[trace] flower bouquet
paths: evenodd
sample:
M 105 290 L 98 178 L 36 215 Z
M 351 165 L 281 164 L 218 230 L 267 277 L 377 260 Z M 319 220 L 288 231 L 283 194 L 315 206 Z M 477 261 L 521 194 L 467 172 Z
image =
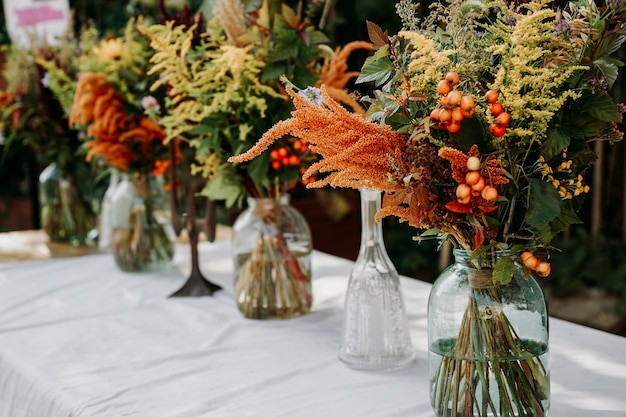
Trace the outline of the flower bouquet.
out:
M 625 3 L 609 1 L 603 8 L 590 1 L 573 2 L 560 7 L 548 1 L 453 1 L 449 4 L 434 3 L 432 13 L 420 22 L 415 6 L 409 0 L 402 0 L 396 6 L 405 28 L 394 37 L 368 21 L 369 34 L 377 50 L 365 63 L 358 81 L 375 83 L 374 96 L 364 98 L 369 105 L 366 119 L 345 110 L 321 88 L 319 100 L 311 101 L 289 89 L 295 108 L 291 118 L 274 125 L 253 148 L 232 161 L 249 161 L 285 134 L 299 137 L 321 158 L 305 172 L 304 179 L 315 173 L 328 174 L 307 186 L 371 187 L 386 192 L 377 219 L 393 215 L 423 231 L 416 239 L 435 237 L 453 242 L 458 260 L 434 284 L 429 303 L 429 331 L 431 400 L 437 416 L 545 416 L 549 407 L 548 327 L 545 300 L 532 275 L 548 276 L 551 240 L 569 225 L 581 222 L 576 213 L 589 187 L 583 177 L 596 158 L 590 144 L 597 140 L 620 141 L 624 135 L 617 130 L 625 106 L 616 104 L 609 93 L 622 64 L 615 55 L 624 41 Z
M 146 39 L 136 30 L 140 23 L 131 18 L 123 36 L 111 39 L 101 40 L 85 37 L 85 48 L 88 52 L 78 58 L 79 76 L 76 85 L 69 120 L 69 125 L 85 134 L 83 148 L 87 151 L 86 159 L 98 158 L 122 173 L 122 179 L 112 196 L 111 209 L 113 233 L 112 246 L 114 256 L 119 267 L 127 271 L 138 271 L 162 269 L 170 266 L 174 251 L 173 243 L 174 239 L 162 174 L 169 169 L 169 151 L 164 142 L 165 136 L 163 128 L 150 117 L 162 97 L 147 91 L 155 79 L 146 76 L 148 61 L 152 52 Z
M 170 103 L 160 121 L 169 139 L 180 138 L 196 150 L 197 165 L 193 172 L 201 172 L 208 182 L 202 193 L 214 201 L 224 201 L 227 208 L 245 202 L 258 208 L 248 212 L 253 221 L 234 223 L 233 242 L 235 254 L 237 302 L 244 316 L 257 318 L 288 317 L 308 312 L 311 305 L 310 260 L 311 245 L 308 225 L 304 231 L 290 232 L 284 196 L 296 184 L 302 173 L 317 157 L 302 142 L 287 135 L 259 158 L 247 164 L 231 165 L 226 159 L 252 146 L 262 133 L 278 121 L 287 117 L 292 107 L 279 80 L 280 75 L 288 76 L 294 84 L 304 86 L 325 80 L 335 97 L 350 105 L 360 107 L 344 90 L 344 85 L 357 74 L 347 71 L 346 58 L 356 48 L 372 48 L 367 42 L 355 43 L 336 51 L 328 48 L 326 36 L 294 10 L 284 5 L 274 9 L 275 2 L 264 1 L 258 9 L 246 10 L 243 3 L 237 0 L 215 1 L 212 12 L 215 17 L 207 21 L 199 21 L 191 27 L 171 21 L 144 29 L 155 51 L 151 73 L 160 75 L 155 87 L 166 86 Z
M 67 35 L 57 46 L 48 45 L 46 41 L 33 35 L 28 47 L 22 48 L 12 45 L 7 47 L 7 65 L 2 74 L 8 82 L 7 90 L 2 92 L 0 107 L 2 122 L 2 133 L 7 139 L 5 152 L 18 141 L 30 147 L 36 154 L 38 163 L 45 167 L 40 174 L 39 199 L 41 226 L 52 241 L 69 242 L 73 244 L 85 243 L 95 224 L 96 198 L 97 188 L 89 166 L 78 156 L 82 147 L 77 134 L 67 126 L 68 117 L 63 105 L 53 92 L 45 62 L 53 62 L 60 68 L 70 69 L 74 40 Z

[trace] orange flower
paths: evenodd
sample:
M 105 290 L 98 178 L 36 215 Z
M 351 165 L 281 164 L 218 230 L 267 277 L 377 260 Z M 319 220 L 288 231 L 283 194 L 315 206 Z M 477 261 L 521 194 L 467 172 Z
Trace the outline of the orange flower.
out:
M 287 135 L 291 135 L 305 141 L 313 152 L 321 155 L 323 159 L 313 164 L 303 175 L 304 180 L 318 172 L 328 174 L 325 178 L 309 183 L 306 187 L 315 188 L 326 186 L 356 188 L 363 187 L 384 190 L 396 188 L 388 179 L 388 174 L 400 160 L 401 149 L 404 145 L 403 135 L 393 131 L 389 126 L 382 127 L 366 120 L 362 117 L 350 112 L 330 97 L 324 85 L 320 92 L 324 104 L 318 105 L 297 94 L 290 88 L 286 89 L 294 104 L 291 118 L 279 122 L 264 134 L 254 147 L 243 154 L 229 158 L 228 162 L 239 163 L 250 160 L 259 155 L 277 140 Z

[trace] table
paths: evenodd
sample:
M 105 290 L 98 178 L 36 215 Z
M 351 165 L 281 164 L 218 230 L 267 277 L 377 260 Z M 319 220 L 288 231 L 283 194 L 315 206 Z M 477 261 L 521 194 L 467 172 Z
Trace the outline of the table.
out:
M 167 298 L 183 284 L 189 265 L 188 247 L 177 245 L 174 270 L 158 273 L 127 274 L 116 269 L 111 254 L 93 254 L 80 257 L 0 263 L 0 417 L 118 417 L 127 416 L 166 417 L 246 417 L 328 417 L 433 416 L 428 399 L 426 312 L 429 283 L 402 278 L 416 358 L 411 366 L 392 372 L 370 372 L 351 370 L 337 359 L 344 294 L 352 262 L 316 251 L 313 256 L 314 303 L 311 315 L 284 321 L 260 321 L 244 319 L 236 308 L 232 293 L 230 243 L 226 240 L 199 245 L 203 273 L 226 288 L 212 297 L 190 298 Z M 551 318 L 552 417 L 626 417 L 626 338 Z

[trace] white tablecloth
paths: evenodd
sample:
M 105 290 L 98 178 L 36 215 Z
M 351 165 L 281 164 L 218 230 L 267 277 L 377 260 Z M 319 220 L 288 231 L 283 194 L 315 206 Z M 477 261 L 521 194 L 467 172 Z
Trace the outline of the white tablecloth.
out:
M 344 294 L 352 262 L 317 252 L 313 256 L 315 301 L 311 315 L 284 321 L 259 321 L 244 319 L 237 310 L 232 295 L 230 242 L 202 243 L 201 258 L 203 273 L 226 288 L 212 297 L 190 298 L 168 298 L 184 281 L 189 264 L 188 248 L 177 247 L 176 264 L 183 269 L 160 273 L 132 274 L 117 270 L 111 255 L 101 254 L 82 257 L 0 264 L 0 417 L 119 417 L 126 416 L 165 417 L 247 417 L 328 417 L 433 416 L 428 397 L 426 321 L 426 304 L 430 285 L 411 279 L 402 280 L 417 358 L 411 366 L 395 372 L 373 373 L 349 369 L 337 359 Z M 626 338 L 551 318 L 552 417 L 626 417 Z

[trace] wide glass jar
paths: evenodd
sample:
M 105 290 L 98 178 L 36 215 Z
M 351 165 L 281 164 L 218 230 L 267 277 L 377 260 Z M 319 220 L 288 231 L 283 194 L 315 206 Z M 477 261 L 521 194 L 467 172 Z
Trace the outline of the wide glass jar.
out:
M 232 238 L 235 280 L 235 297 L 238 308 L 245 317 L 255 319 L 282 319 L 300 316 L 309 312 L 313 301 L 311 282 L 311 261 L 312 243 L 311 232 L 307 222 L 300 212 L 290 205 L 289 195 L 285 194 L 276 199 L 272 198 L 247 198 L 248 206 L 233 223 Z
M 74 179 L 70 174 L 61 170 L 56 163 L 51 163 L 41 173 L 39 177 L 39 190 L 40 216 L 42 228 L 47 234 L 50 240 L 56 242 L 65 242 L 77 245 L 85 242 L 91 230 L 95 227 L 96 219 L 93 209 L 88 201 L 84 199 Z
M 112 234 L 112 250 L 116 263 L 121 270 L 133 272 L 166 270 L 171 267 L 174 251 L 175 234 L 171 222 L 169 203 L 162 178 L 145 173 L 135 172 L 121 174 L 121 178 L 114 191 L 110 202 Z
M 508 252 L 490 252 L 472 257 L 468 251 L 456 250 L 454 263 L 439 276 L 431 290 L 428 308 L 429 365 L 431 403 L 437 417 L 478 416 L 546 416 L 550 405 L 550 378 L 548 313 L 542 289 L 532 275 L 510 259 L 498 263 L 499 258 L 511 256 Z M 512 267 L 513 276 L 509 284 L 495 285 L 492 278 L 494 267 Z

